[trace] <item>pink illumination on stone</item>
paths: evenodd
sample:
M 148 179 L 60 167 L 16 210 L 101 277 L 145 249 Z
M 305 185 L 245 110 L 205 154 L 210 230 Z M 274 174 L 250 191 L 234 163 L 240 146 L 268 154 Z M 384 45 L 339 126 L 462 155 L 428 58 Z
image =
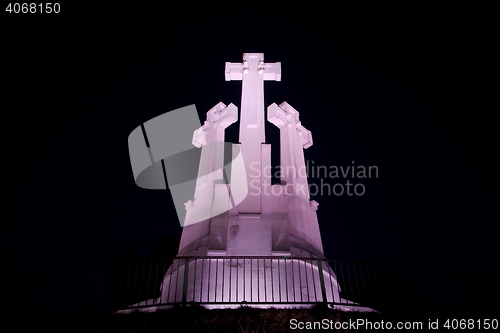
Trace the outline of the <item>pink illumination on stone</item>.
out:
M 242 90 L 239 139 L 236 151 L 241 151 L 242 163 L 231 163 L 231 178 L 228 184 L 213 181 L 209 184 L 203 179 L 197 180 L 195 200 L 187 205 L 188 209 L 179 249 L 179 256 L 271 256 L 275 255 L 311 258 L 324 258 L 323 249 L 316 213 L 317 203 L 310 200 L 306 176 L 301 173 L 294 175 L 293 170 L 305 169 L 303 149 L 312 146 L 311 133 L 300 124 L 298 111 L 285 102 L 280 105 L 272 104 L 268 109 L 267 120 L 280 128 L 281 143 L 281 168 L 286 171 L 281 175 L 281 185 L 272 185 L 270 173 L 265 171 L 271 167 L 271 145 L 265 143 L 264 80 L 281 80 L 281 63 L 264 63 L 264 55 L 260 53 L 244 53 L 242 63 L 226 63 L 225 80 L 242 80 Z M 219 143 L 224 143 L 224 130 L 231 122 L 227 121 L 222 126 L 212 120 L 212 110 L 207 113 L 206 137 Z M 190 210 L 195 208 L 221 211 L 221 214 L 197 223 L 189 223 Z M 201 161 L 199 170 L 209 168 L 222 169 L 224 152 L 219 151 L 209 159 Z M 238 205 L 232 206 L 232 202 L 240 202 L 239 193 L 248 193 Z M 237 120 L 237 116 L 232 116 L 231 123 Z M 225 145 L 219 145 L 220 151 Z
M 225 302 L 234 304 L 221 304 L 211 303 L 206 307 L 238 307 L 244 301 L 255 307 L 270 306 L 279 308 L 280 304 L 257 304 L 264 302 L 283 302 L 283 307 L 299 307 L 308 306 L 313 302 L 330 302 L 354 304 L 339 297 L 339 287 L 335 273 L 325 262 L 317 216 L 318 203 L 310 199 L 307 176 L 302 172 L 295 171 L 306 169 L 303 150 L 313 145 L 312 135 L 299 121 L 299 112 L 286 102 L 270 105 L 265 116 L 264 97 L 264 81 L 271 80 L 281 81 L 281 63 L 264 63 L 264 55 L 260 53 L 244 53 L 242 63 L 226 63 L 225 75 L 226 81 L 242 80 L 241 112 L 239 116 L 239 143 L 233 145 L 233 159 L 228 183 L 223 181 L 224 150 L 231 146 L 224 145 L 224 130 L 238 120 L 238 110 L 232 103 L 228 106 L 220 103 L 207 112 L 207 122 L 193 135 L 193 144 L 203 150 L 198 173 L 205 176 L 197 178 L 194 199 L 186 203 L 186 216 L 178 253 L 184 259 L 177 259 L 168 270 L 161 286 L 161 297 L 135 305 L 148 305 L 179 302 Z M 265 142 L 265 119 L 280 129 L 280 166 L 282 171 L 280 184 L 271 184 L 271 145 Z M 211 216 L 200 222 L 195 216 Z

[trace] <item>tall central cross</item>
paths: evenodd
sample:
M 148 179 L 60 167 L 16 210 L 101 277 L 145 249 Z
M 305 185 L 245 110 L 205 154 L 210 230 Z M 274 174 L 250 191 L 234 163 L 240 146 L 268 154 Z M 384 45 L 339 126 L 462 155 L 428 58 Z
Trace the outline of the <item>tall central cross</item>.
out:
M 248 195 L 239 206 L 239 213 L 252 213 L 257 214 L 261 213 L 261 205 L 262 181 L 262 143 L 265 143 L 264 106 L 264 80 L 281 80 L 281 63 L 264 63 L 264 53 L 244 53 L 242 63 L 234 63 L 226 62 L 225 75 L 226 81 L 235 80 L 242 80 L 242 91 L 240 125 L 239 139 L 247 177 Z

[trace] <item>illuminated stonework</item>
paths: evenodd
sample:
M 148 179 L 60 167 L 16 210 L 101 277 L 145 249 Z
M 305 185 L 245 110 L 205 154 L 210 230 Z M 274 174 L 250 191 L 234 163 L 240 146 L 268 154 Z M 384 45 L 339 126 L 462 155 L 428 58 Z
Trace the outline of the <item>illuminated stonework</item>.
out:
M 305 169 L 303 149 L 312 146 L 312 134 L 300 124 L 298 112 L 286 102 L 279 105 L 273 104 L 268 107 L 267 120 L 280 128 L 281 142 L 281 167 L 286 171 L 281 174 L 281 184 L 271 185 L 271 145 L 265 143 L 264 80 L 281 80 L 281 63 L 267 64 L 262 53 L 245 53 L 242 63 L 226 63 L 226 80 L 242 80 L 242 92 L 239 143 L 232 148 L 241 152 L 243 163 L 232 163 L 229 185 L 224 183 L 222 173 L 215 179 L 210 179 L 211 183 L 199 177 L 197 181 L 195 200 L 187 204 L 187 212 L 179 250 L 179 256 L 202 256 L 213 255 L 236 256 L 282 256 L 322 258 L 324 255 L 316 213 L 318 204 L 314 201 L 310 201 L 306 175 L 294 174 L 293 170 Z M 205 155 L 203 151 L 199 170 L 207 170 L 203 173 L 212 175 L 214 170 L 220 170 L 223 164 L 224 148 L 229 148 L 224 144 L 224 128 L 237 120 L 237 111 L 234 105 L 226 107 L 221 103 L 208 112 L 204 128 L 206 141 L 202 149 L 213 149 L 218 146 L 218 151 Z M 217 216 L 197 223 L 191 223 L 190 218 L 197 209 L 211 209 L 223 212 Z M 239 205 L 232 207 L 232 196 L 249 192 Z M 214 114 L 224 112 L 228 116 L 216 118 Z M 195 132 L 195 140 L 201 135 Z M 220 144 L 208 146 L 215 141 Z
M 306 169 L 303 150 L 313 145 L 311 132 L 304 128 L 299 120 L 299 112 L 287 103 L 273 104 L 267 108 L 267 120 L 280 129 L 280 166 L 282 171 L 280 184 L 271 184 L 271 145 L 265 143 L 264 81 L 269 80 L 281 81 L 281 63 L 264 63 L 264 55 L 260 53 L 244 53 L 242 63 L 226 63 L 225 81 L 242 80 L 242 87 L 239 144 L 224 144 L 224 130 L 239 119 L 237 109 L 232 103 L 228 107 L 221 102 L 209 111 L 204 125 L 193 134 L 193 145 L 202 149 L 201 157 L 194 199 L 186 203 L 186 218 L 183 229 L 178 256 L 184 258 L 176 260 L 168 270 L 161 287 L 161 295 L 158 299 L 142 302 L 138 305 L 187 302 L 208 302 L 207 307 L 233 307 L 245 302 L 252 306 L 266 306 L 258 303 L 271 302 L 273 306 L 299 307 L 322 301 L 350 304 L 354 303 L 340 299 L 338 283 L 334 272 L 323 260 L 324 254 L 316 212 L 319 203 L 309 199 L 307 174 L 294 171 Z M 224 179 L 224 149 L 232 149 L 233 162 L 230 166 L 230 179 Z M 200 222 L 197 216 L 213 216 Z M 244 158 L 238 162 L 238 156 Z

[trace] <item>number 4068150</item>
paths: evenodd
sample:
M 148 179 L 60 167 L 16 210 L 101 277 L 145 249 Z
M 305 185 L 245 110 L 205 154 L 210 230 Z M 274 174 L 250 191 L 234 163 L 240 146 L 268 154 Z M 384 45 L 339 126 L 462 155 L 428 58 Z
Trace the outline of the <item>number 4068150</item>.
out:
M 60 3 L 38 3 L 40 4 L 34 3 L 9 3 L 6 9 L 7 12 L 12 13 L 60 13 Z

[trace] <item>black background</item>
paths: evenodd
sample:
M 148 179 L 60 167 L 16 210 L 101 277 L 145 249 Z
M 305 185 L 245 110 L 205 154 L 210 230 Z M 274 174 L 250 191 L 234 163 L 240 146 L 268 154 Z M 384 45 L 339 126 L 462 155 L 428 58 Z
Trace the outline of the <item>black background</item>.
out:
M 494 158 L 498 153 L 495 138 L 498 108 L 489 102 L 493 95 L 493 51 L 495 42 L 490 8 L 402 6 L 343 8 L 305 8 L 288 5 L 272 7 L 261 2 L 240 7 L 191 4 L 184 8 L 166 5 L 145 6 L 139 3 L 115 6 L 62 4 L 60 14 L 17 14 L 1 12 L 2 116 L 5 212 L 2 221 L 2 267 L 13 270 L 107 262 L 124 255 L 146 258 L 159 249 L 176 249 L 181 231 L 169 191 L 143 190 L 134 184 L 126 140 L 131 131 L 145 121 L 176 108 L 195 103 L 202 122 L 207 111 L 220 101 L 240 105 L 241 83 L 224 81 L 225 61 L 240 62 L 244 52 L 264 52 L 266 62 L 282 62 L 282 82 L 265 82 L 265 104 L 287 102 L 299 111 L 302 124 L 312 132 L 314 145 L 305 151 L 305 158 L 319 166 L 378 165 L 379 177 L 361 181 L 367 189 L 363 196 L 313 196 L 319 204 L 318 216 L 326 258 L 375 261 L 432 266 L 492 274 L 498 259 L 496 200 Z M 267 126 L 267 142 L 273 145 L 273 163 L 278 163 L 278 130 L 271 125 Z M 238 124 L 228 127 L 226 141 L 237 142 Z

